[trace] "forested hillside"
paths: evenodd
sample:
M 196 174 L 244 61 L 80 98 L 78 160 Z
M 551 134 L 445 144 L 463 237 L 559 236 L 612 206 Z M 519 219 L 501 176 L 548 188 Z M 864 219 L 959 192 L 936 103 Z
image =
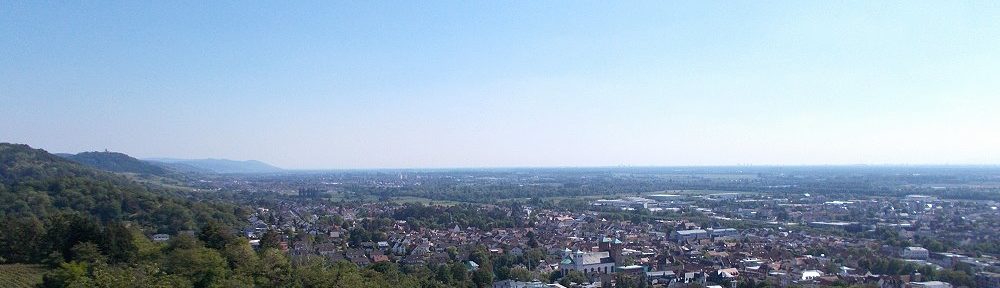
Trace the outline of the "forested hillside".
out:
M 245 217 L 243 208 L 230 204 L 206 202 L 196 195 L 143 185 L 121 176 L 84 166 L 26 145 L 0 143 L 0 224 L 0 276 L 10 285 L 29 286 L 39 282 L 39 274 L 44 273 L 41 287 L 420 287 L 468 286 L 469 280 L 436 281 L 428 272 L 418 276 L 407 274 L 394 264 L 385 263 L 362 269 L 348 262 L 339 262 L 332 265 L 320 258 L 306 258 L 294 263 L 278 248 L 278 234 L 270 233 L 262 240 L 260 251 L 253 250 L 246 238 L 237 238 L 233 228 Z M 149 234 L 164 233 L 174 236 L 168 243 L 150 241 Z M 465 269 L 456 270 L 465 278 Z
M 38 149 L 33 149 L 25 145 L 0 143 L 0 216 L 5 219 L 40 220 L 59 214 L 76 213 L 102 222 L 123 221 L 137 225 L 152 232 L 168 233 L 197 228 L 196 223 L 212 219 L 228 223 L 239 221 L 231 205 L 213 204 L 186 199 L 188 195 L 172 190 L 141 184 L 124 177 L 80 165 Z
M 234 224 L 240 221 L 234 205 L 214 204 L 187 199 L 179 192 L 145 186 L 120 176 L 83 166 L 26 145 L 0 143 L 0 221 L 5 224 L 0 227 L 0 263 L 36 263 L 56 261 L 72 255 L 71 248 L 81 242 L 94 241 L 113 258 L 127 258 L 127 255 L 115 255 L 121 251 L 113 236 L 129 237 L 132 230 L 148 233 L 175 233 L 182 230 L 196 229 L 199 223 L 211 221 Z
M 114 172 L 127 173 L 149 174 L 161 176 L 165 176 L 176 172 L 163 167 L 144 161 L 137 159 L 123 153 L 111 152 L 84 152 L 73 155 L 67 155 L 66 158 L 75 162 L 102 170 Z

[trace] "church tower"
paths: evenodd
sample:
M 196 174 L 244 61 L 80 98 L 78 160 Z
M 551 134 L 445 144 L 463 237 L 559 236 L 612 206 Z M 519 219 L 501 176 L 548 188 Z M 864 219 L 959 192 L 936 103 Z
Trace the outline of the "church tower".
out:
M 623 262 L 622 252 L 623 248 L 623 242 L 616 238 L 604 237 L 599 244 L 600 251 L 604 252 L 608 252 L 610 257 L 614 260 L 615 264 L 620 266 Z

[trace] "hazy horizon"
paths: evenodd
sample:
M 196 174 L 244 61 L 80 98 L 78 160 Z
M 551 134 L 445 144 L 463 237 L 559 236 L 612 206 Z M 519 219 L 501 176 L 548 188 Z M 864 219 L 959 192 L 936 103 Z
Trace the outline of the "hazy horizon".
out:
M 1000 165 L 1000 80 L 1000 2 L 947 2 L 749 2 L 528 2 L 476 3 L 452 2 L 274 3 L 250 5 L 239 3 L 70 3 L 0 2 L 0 142 L 23 143 L 55 153 L 111 150 L 142 158 L 259 160 L 282 168 L 306 170 L 338 169 L 676 166 L 919 165 Z
M 281 167 L 272 163 L 251 158 L 241 159 L 215 157 L 195 158 L 161 157 L 143 157 L 132 155 L 125 151 L 103 151 L 93 150 L 72 152 L 62 151 L 50 151 L 42 147 L 33 147 L 32 148 L 45 150 L 50 153 L 57 154 L 75 154 L 87 152 L 101 152 L 122 153 L 138 159 L 147 161 L 168 162 L 196 160 L 224 160 L 245 162 L 250 161 L 258 161 L 291 172 L 335 171 L 344 170 L 455 170 L 530 169 L 579 169 L 630 168 L 756 168 L 788 168 L 831 167 L 835 168 L 852 167 L 892 168 L 897 167 L 915 167 L 919 168 L 934 167 L 1000 167 L 999 163 L 852 163 L 830 164 L 821 163 L 803 164 L 755 164 L 751 163 L 723 164 L 690 164 L 666 165 L 574 165 L 526 166 L 522 165 L 508 166 L 422 166 L 400 167 L 327 167 L 309 168 Z M 13 143 L 17 144 L 29 144 L 27 143 Z

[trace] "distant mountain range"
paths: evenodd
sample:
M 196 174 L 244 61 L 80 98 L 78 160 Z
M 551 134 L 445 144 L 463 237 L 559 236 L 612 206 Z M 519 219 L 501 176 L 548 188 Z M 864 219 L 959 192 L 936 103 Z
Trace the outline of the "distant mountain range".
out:
M 165 158 L 137 159 L 126 154 L 115 152 L 84 152 L 76 154 L 61 153 L 55 154 L 61 157 L 81 164 L 110 172 L 148 174 L 163 176 L 178 173 L 268 173 L 284 171 L 282 169 L 256 160 L 241 161 L 222 159 L 183 159 Z
M 250 160 L 242 161 L 223 159 L 185 159 L 163 158 L 149 158 L 143 160 L 160 165 L 171 168 L 178 171 L 189 172 L 203 173 L 207 172 L 212 173 L 270 173 L 284 171 L 282 169 L 257 160 Z

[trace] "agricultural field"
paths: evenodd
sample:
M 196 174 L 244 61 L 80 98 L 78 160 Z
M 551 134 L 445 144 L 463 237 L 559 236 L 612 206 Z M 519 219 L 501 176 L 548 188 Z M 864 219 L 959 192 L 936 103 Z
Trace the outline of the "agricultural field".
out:
M 43 265 L 11 264 L 0 265 L 0 283 L 4 287 L 16 288 L 21 287 L 35 287 L 42 282 L 42 278 L 46 270 Z
M 427 205 L 452 206 L 464 203 L 466 202 L 453 201 L 441 200 L 436 200 L 422 197 L 404 196 L 399 197 L 392 197 L 390 201 L 403 204 L 408 203 L 417 203 Z

